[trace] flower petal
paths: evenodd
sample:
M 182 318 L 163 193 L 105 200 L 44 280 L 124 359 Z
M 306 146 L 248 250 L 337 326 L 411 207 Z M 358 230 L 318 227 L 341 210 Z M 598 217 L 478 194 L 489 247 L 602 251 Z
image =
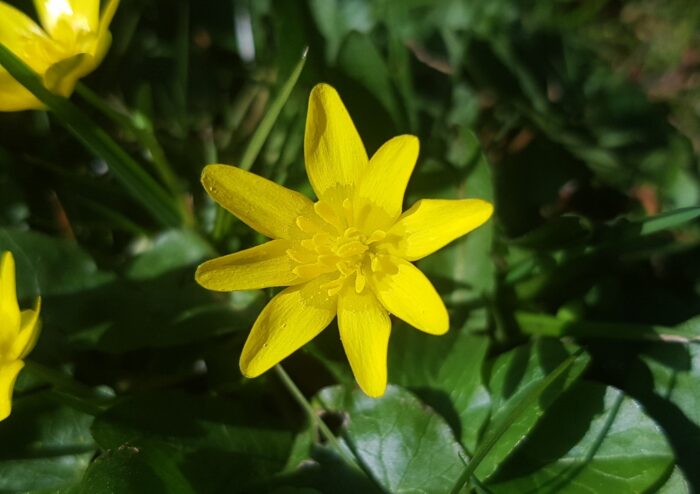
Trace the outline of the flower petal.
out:
M 99 21 L 100 23 L 99 29 L 100 33 L 107 30 L 109 27 L 120 3 L 120 0 L 107 0 L 102 10 Z
M 93 68 L 100 64 L 107 52 L 112 41 L 112 37 L 109 31 L 109 27 L 115 14 L 121 0 L 107 0 L 100 17 L 96 46 L 93 55 Z
M 67 98 L 71 95 L 79 79 L 91 71 L 88 67 L 92 60 L 92 56 L 81 53 L 58 61 L 50 66 L 43 74 L 43 81 L 45 86 L 51 91 Z
M 196 281 L 202 286 L 210 290 L 221 291 L 248 290 L 279 286 L 288 286 L 294 283 L 298 278 L 292 271 L 297 264 L 285 253 L 293 245 L 287 240 L 278 239 L 270 241 L 264 244 L 205 262 L 198 267 L 195 276 Z
M 375 294 L 384 307 L 390 312 L 416 328 L 430 334 L 444 334 L 449 329 L 449 317 L 443 302 L 432 284 L 419 269 L 403 259 L 391 256 L 386 256 L 396 269 L 392 272 L 385 270 L 374 272 L 370 277 Z
M 45 32 L 29 17 L 19 10 L 5 3 L 0 1 L 0 42 L 4 45 L 19 57 L 25 59 L 25 50 L 30 40 L 33 41 L 39 38 L 47 38 Z M 25 63 L 31 63 L 31 60 L 25 60 Z
M 15 278 L 15 265 L 13 255 L 8 251 L 3 253 L 0 259 L 0 344 L 14 339 L 20 328 L 20 312 L 17 300 Z
M 386 242 L 391 253 L 411 261 L 420 259 L 436 251 L 457 238 L 480 226 L 489 219 L 493 211 L 493 206 L 489 202 L 478 199 L 445 200 L 429 199 L 424 199 L 417 202 L 401 216 L 388 233 Z
M 344 349 L 355 377 L 360 387 L 368 396 L 378 397 L 384 394 L 387 382 L 387 355 L 391 324 L 389 315 L 371 290 L 365 289 L 360 295 L 356 292 L 354 286 L 350 286 L 341 292 L 338 301 L 338 324 Z
M 98 28 L 99 10 L 99 0 L 34 0 L 35 7 L 42 25 L 53 38 L 57 38 L 57 30 L 61 29 L 60 25 L 61 21 L 69 23 L 63 29 L 68 27 L 75 32 L 81 31 L 90 32 L 96 32 Z
M 366 171 L 368 160 L 366 151 L 358 133 L 344 105 L 335 89 L 327 84 L 318 84 L 312 89 L 309 99 L 305 134 L 304 151 L 307 174 L 318 199 L 339 198 L 346 190 L 357 184 Z
M 11 414 L 13 388 L 20 370 L 23 368 L 24 364 L 20 359 L 6 363 L 0 364 L 0 421 L 5 419 Z
M 12 343 L 11 352 L 12 358 L 19 359 L 25 358 L 35 346 L 38 339 L 41 327 L 41 323 L 39 317 L 41 306 L 41 298 L 37 298 L 34 309 L 22 311 L 21 316 L 21 321 L 19 333 Z
M 240 359 L 240 367 L 243 374 L 248 377 L 256 377 L 265 372 L 318 335 L 336 317 L 337 297 L 328 297 L 328 290 L 320 287 L 330 280 L 326 277 L 319 277 L 307 283 L 287 288 L 274 297 L 263 310 L 254 324 L 243 349 Z
M 402 135 L 393 138 L 381 146 L 371 158 L 369 167 L 358 188 L 358 198 L 366 200 L 372 205 L 382 209 L 389 224 L 393 223 L 401 214 L 405 190 L 415 165 L 419 151 L 419 140 L 413 135 Z M 373 224 L 368 228 L 371 230 L 385 228 L 389 225 Z M 372 213 L 372 207 L 368 212 Z
M 20 111 L 32 109 L 40 109 L 45 106 L 28 90 L 18 82 L 8 73 L 0 68 L 0 112 L 5 112 Z
M 303 195 L 264 178 L 233 166 L 215 164 L 204 167 L 201 180 L 208 193 L 215 201 L 253 229 L 271 238 L 298 238 L 301 234 L 295 223 L 297 217 L 305 213 L 313 212 L 313 203 Z

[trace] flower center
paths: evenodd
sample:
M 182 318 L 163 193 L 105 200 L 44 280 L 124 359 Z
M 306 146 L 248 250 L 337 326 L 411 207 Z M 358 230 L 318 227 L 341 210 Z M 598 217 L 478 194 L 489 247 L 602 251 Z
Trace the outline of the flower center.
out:
M 354 288 L 358 294 L 365 289 L 368 273 L 379 269 L 381 262 L 375 249 L 377 243 L 386 238 L 386 232 L 382 230 L 375 230 L 368 234 L 354 226 L 354 216 L 351 203 L 346 199 L 341 210 L 337 211 L 328 204 L 320 201 L 314 205 L 314 213 L 307 216 L 299 216 L 296 221 L 298 228 L 309 237 L 298 241 L 294 247 L 287 250 L 287 254 L 297 265 L 292 271 L 300 278 L 306 280 L 325 274 L 337 274 L 331 281 L 322 286 L 330 296 L 337 294 L 349 282 L 354 282 Z

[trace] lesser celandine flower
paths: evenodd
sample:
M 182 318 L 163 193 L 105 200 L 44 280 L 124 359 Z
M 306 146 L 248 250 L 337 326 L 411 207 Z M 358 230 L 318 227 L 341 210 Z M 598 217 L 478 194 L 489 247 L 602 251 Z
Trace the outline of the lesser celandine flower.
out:
M 434 335 L 446 333 L 449 326 L 448 312 L 431 282 L 411 263 L 428 255 L 485 222 L 492 213 L 492 204 L 478 199 L 446 200 L 420 200 L 402 214 L 403 195 L 420 150 L 417 137 L 403 134 L 388 141 L 369 159 L 354 125 L 335 89 L 322 83 L 311 90 L 304 143 L 307 174 L 319 201 L 313 202 L 305 196 L 236 167 L 210 164 L 203 170 L 202 183 L 213 199 L 248 225 L 272 240 L 261 245 L 203 263 L 196 272 L 196 280 L 206 288 L 219 291 L 246 290 L 280 286 L 288 286 L 272 299 L 257 318 L 240 357 L 240 369 L 248 378 L 260 375 L 315 337 L 337 317 L 342 343 L 358 384 L 370 397 L 383 395 L 387 380 L 387 352 L 390 330 L 389 312 L 418 329 Z
M 34 4 L 42 27 L 16 8 L 0 1 L 0 41 L 42 77 L 44 85 L 51 91 L 66 97 L 71 94 L 78 80 L 94 70 L 104 57 L 112 39 L 108 28 L 120 0 L 108 0 L 100 14 L 100 0 L 35 0 Z M 14 111 L 43 108 L 43 104 L 6 71 L 0 67 L 0 111 Z
M 18 374 L 24 365 L 23 360 L 35 345 L 39 331 L 39 316 L 41 300 L 37 299 L 34 308 L 20 312 L 16 295 L 14 258 L 10 252 L 4 252 L 0 258 L 0 420 L 7 418 L 11 411 L 11 403 L 14 384 Z

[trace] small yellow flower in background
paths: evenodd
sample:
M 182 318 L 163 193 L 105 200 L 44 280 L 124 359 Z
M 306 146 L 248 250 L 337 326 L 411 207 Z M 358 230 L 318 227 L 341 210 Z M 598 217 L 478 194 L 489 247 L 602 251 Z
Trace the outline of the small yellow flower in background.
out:
M 71 94 L 78 80 L 91 72 L 101 63 L 112 41 L 108 28 L 120 0 L 108 0 L 100 15 L 100 0 L 35 0 L 34 4 L 43 29 L 25 14 L 0 0 L 0 42 L 21 59 L 43 78 L 44 85 L 51 91 L 66 97 Z M 43 108 L 43 104 L 6 71 L 0 67 L 0 111 L 15 111 Z
M 24 366 L 23 360 L 36 344 L 40 328 L 39 317 L 41 298 L 37 299 L 34 309 L 25 310 L 20 312 L 16 295 L 14 258 L 10 252 L 4 252 L 0 258 L 0 421 L 10 416 L 13 390 L 18 373 Z
M 477 199 L 447 200 L 420 200 L 402 214 L 403 195 L 420 151 L 417 137 L 403 134 L 388 141 L 369 159 L 354 125 L 335 89 L 322 83 L 311 90 L 304 143 L 307 175 L 319 200 L 315 203 L 301 194 L 239 168 L 223 165 L 207 165 L 202 174 L 202 184 L 213 199 L 245 223 L 273 241 L 200 264 L 195 280 L 207 289 L 221 291 L 244 290 L 288 286 L 271 300 L 258 317 L 245 344 L 240 360 L 241 372 L 249 378 L 262 374 L 318 335 L 337 316 L 342 343 L 359 387 L 369 396 L 382 396 L 387 384 L 387 351 L 391 327 L 389 312 L 418 329 L 431 334 L 444 334 L 450 325 L 447 310 L 430 281 L 411 262 L 423 258 L 487 221 L 494 209 L 490 203 Z

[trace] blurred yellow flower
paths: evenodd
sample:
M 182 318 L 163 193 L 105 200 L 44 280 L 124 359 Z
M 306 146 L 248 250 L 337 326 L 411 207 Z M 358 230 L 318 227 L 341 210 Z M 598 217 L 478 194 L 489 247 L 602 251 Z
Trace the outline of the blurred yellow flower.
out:
M 202 184 L 213 199 L 248 225 L 273 241 L 203 263 L 197 270 L 196 279 L 206 289 L 221 291 L 244 290 L 288 286 L 270 301 L 255 322 L 239 360 L 242 373 L 249 377 L 259 376 L 315 337 L 337 317 L 342 343 L 359 387 L 369 396 L 382 396 L 387 384 L 387 351 L 391 327 L 389 312 L 418 329 L 431 334 L 444 334 L 449 328 L 448 312 L 430 281 L 411 263 L 432 253 L 485 222 L 492 215 L 492 204 L 478 199 L 446 200 L 420 200 L 402 214 L 403 195 L 420 151 L 417 137 L 403 134 L 388 141 L 369 159 L 354 125 L 335 89 L 322 83 L 311 90 L 304 143 L 307 175 L 319 200 L 314 203 L 305 196 L 239 168 L 223 165 L 209 165 L 203 170 Z
M 38 337 L 40 327 L 39 318 L 41 299 L 37 299 L 34 309 L 25 310 L 20 312 L 16 295 L 14 258 L 10 252 L 4 252 L 0 258 L 0 421 L 10 416 L 13 390 L 15 381 L 19 372 L 24 366 L 23 360 L 33 348 Z
M 100 15 L 100 0 L 35 0 L 34 2 L 42 28 L 26 15 L 12 6 L 0 1 L 0 41 L 42 77 L 44 85 L 51 91 L 66 97 L 71 94 L 78 80 L 94 70 L 102 61 L 112 41 L 108 28 L 120 0 L 108 0 Z M 0 111 L 14 111 L 43 108 L 43 104 L 18 82 L 6 71 L 0 67 Z

